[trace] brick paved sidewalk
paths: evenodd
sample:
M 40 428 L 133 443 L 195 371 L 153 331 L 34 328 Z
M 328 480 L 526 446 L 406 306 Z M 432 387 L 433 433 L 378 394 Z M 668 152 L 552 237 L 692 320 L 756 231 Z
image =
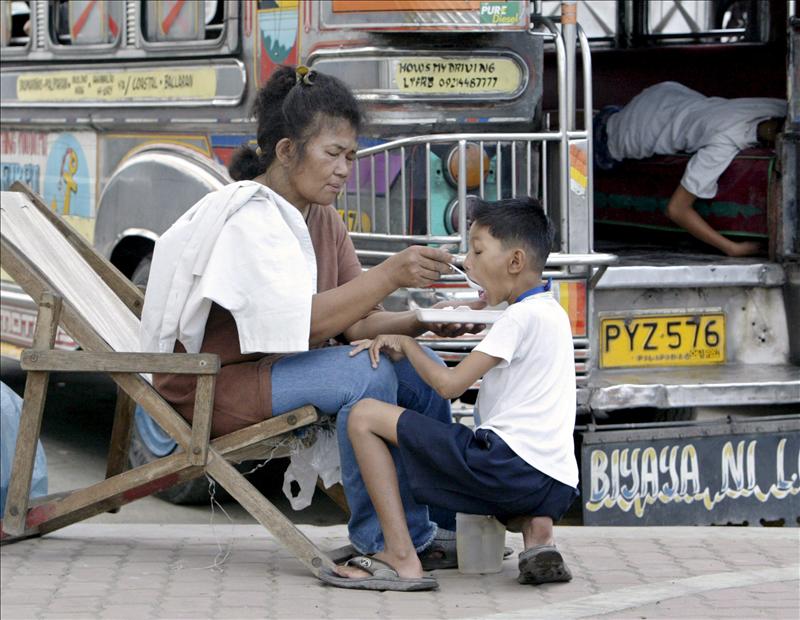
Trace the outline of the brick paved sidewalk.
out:
M 0 614 L 4 620 L 20 618 L 233 618 L 378 618 L 382 620 L 429 618 L 455 619 L 608 618 L 800 618 L 800 528 L 557 528 L 558 543 L 575 576 L 571 583 L 535 587 L 516 584 L 516 557 L 506 560 L 501 574 L 478 576 L 460 575 L 456 570 L 436 572 L 441 590 L 431 593 L 356 592 L 328 587 L 315 580 L 258 525 L 133 525 L 79 524 L 41 538 L 4 546 L 0 550 Z M 300 526 L 308 536 L 326 550 L 346 544 L 346 528 Z M 509 534 L 506 542 L 517 551 L 522 548 L 521 536 Z

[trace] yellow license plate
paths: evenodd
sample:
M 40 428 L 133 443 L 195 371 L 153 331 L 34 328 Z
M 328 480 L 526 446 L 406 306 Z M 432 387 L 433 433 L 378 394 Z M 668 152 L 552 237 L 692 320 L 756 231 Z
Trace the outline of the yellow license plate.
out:
M 721 313 L 644 315 L 632 317 L 601 317 L 600 335 L 601 343 L 600 366 L 604 368 L 666 366 L 689 366 L 725 363 L 725 316 Z

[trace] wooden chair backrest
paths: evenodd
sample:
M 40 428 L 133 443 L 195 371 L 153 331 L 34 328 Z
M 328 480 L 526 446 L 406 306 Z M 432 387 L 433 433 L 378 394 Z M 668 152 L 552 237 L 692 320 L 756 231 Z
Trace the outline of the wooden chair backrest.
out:
M 22 256 L 45 277 L 52 291 L 63 298 L 98 334 L 114 351 L 129 352 L 139 351 L 138 337 L 139 320 L 120 297 L 88 262 L 46 214 L 26 194 L 15 192 L 0 192 L 0 233 L 5 240 L 17 249 Z M 75 334 L 69 334 L 81 344 Z M 25 289 L 25 282 L 17 282 Z

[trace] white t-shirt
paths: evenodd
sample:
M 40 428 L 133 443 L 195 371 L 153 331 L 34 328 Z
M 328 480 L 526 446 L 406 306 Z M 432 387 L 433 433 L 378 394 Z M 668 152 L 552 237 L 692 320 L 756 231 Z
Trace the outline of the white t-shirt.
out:
M 757 143 L 757 125 L 762 120 L 786 115 L 786 101 L 772 98 L 748 98 L 726 99 L 718 97 L 707 97 L 677 82 L 663 82 L 645 89 L 635 97 L 619 112 L 610 116 L 607 123 L 608 145 L 609 154 L 616 160 L 646 158 L 656 154 L 666 155 L 682 152 L 693 153 L 680 184 L 689 192 L 700 198 L 713 198 L 717 192 L 717 181 L 739 151 Z
M 550 292 L 535 294 L 508 307 L 475 350 L 502 359 L 500 363 L 485 374 L 478 394 L 477 407 L 481 429 L 490 429 L 503 439 L 516 454 L 532 466 L 551 477 L 572 487 L 578 487 L 578 470 L 574 453 L 573 434 L 576 410 L 576 390 L 573 345 L 569 317 Z

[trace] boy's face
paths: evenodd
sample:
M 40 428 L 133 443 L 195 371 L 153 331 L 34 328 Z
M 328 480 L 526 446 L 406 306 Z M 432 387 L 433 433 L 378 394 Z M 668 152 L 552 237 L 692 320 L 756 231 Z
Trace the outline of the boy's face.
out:
M 473 223 L 469 230 L 470 248 L 464 263 L 464 268 L 469 277 L 483 288 L 485 295 L 485 299 L 489 305 L 495 305 L 507 300 L 510 288 L 508 266 L 513 250 L 504 248 L 503 243 L 491 235 L 487 227 Z

